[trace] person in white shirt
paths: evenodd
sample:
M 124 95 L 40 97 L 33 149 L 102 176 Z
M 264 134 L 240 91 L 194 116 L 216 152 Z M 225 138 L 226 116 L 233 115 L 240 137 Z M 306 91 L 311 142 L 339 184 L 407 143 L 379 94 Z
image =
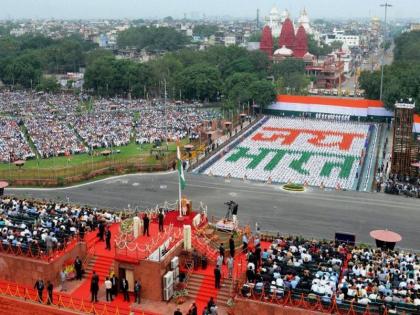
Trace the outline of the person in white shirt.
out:
M 108 278 L 110 277 L 106 277 L 105 283 L 106 295 L 106 301 L 111 301 L 111 302 L 113 301 L 112 296 L 112 283 L 110 279 Z

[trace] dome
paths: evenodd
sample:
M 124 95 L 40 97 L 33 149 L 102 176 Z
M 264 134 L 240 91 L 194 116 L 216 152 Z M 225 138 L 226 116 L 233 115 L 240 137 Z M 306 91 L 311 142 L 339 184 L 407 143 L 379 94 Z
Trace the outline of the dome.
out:
M 288 48 L 293 50 L 295 45 L 295 36 L 294 27 L 292 22 L 288 17 L 284 22 L 281 31 L 279 39 L 279 47 L 285 46 Z
M 289 13 L 287 9 L 286 9 L 282 12 L 281 17 L 282 24 L 286 19 L 290 18 L 289 17 Z
M 279 56 L 289 57 L 293 55 L 293 51 L 285 46 L 284 44 L 281 48 L 277 49 L 274 53 L 274 55 Z
M 309 19 L 308 15 L 306 11 L 306 9 L 303 9 L 299 18 L 298 21 L 301 24 L 308 23 L 310 22 Z
M 307 61 L 312 61 L 314 59 L 314 55 L 310 54 L 312 53 L 307 52 L 303 57 L 304 60 Z
M 269 20 L 274 21 L 280 21 L 280 14 L 276 6 L 274 6 L 271 10 L 269 14 Z
M 270 15 L 279 15 L 279 12 L 276 6 L 273 6 L 273 7 L 270 12 Z

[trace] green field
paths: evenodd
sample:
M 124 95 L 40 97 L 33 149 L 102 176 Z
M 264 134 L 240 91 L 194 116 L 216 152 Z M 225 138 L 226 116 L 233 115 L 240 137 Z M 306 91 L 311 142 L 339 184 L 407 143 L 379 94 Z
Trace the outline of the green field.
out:
M 106 156 L 101 153 L 108 149 L 101 149 L 95 150 L 94 155 L 84 154 L 43 159 L 26 161 L 22 167 L 7 163 L 0 164 L 0 180 L 6 180 L 13 186 L 36 187 L 40 186 L 45 187 L 51 187 L 64 186 L 106 177 L 130 173 L 143 172 L 154 172 L 165 171 L 172 168 L 176 154 L 176 143 L 168 143 L 168 151 L 164 143 L 160 149 L 153 148 L 152 144 L 142 145 L 138 145 L 134 143 L 128 144 L 130 145 L 112 148 L 114 153 Z M 183 143 L 189 142 L 186 139 Z
M 38 159 L 27 160 L 22 168 L 23 169 L 56 169 L 70 167 L 91 162 L 109 161 L 126 160 L 130 158 L 134 158 L 141 155 L 143 157 L 149 154 L 152 148 L 152 144 L 144 144 L 142 145 L 131 143 L 125 146 L 117 147 L 113 147 L 114 154 L 107 156 L 105 156 L 100 153 L 108 149 L 96 149 L 93 158 L 90 154 L 86 153 L 68 156 L 63 156 L 44 159 Z M 0 166 L 0 170 L 6 170 L 10 168 L 17 168 L 17 166 L 6 163 L 2 163 Z M 176 152 L 176 143 L 169 143 L 168 147 L 171 152 Z M 155 161 L 154 156 L 150 156 L 150 162 Z M 161 149 L 165 149 L 165 144 L 163 144 Z M 180 143 L 185 143 L 189 140 L 185 140 Z M 115 152 L 119 150 L 119 153 Z

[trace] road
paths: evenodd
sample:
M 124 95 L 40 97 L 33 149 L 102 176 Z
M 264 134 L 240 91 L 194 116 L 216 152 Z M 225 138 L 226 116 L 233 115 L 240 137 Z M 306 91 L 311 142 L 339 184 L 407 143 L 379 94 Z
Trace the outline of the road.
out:
M 235 200 L 239 205 L 238 215 L 241 224 L 250 224 L 253 228 L 257 221 L 262 230 L 277 231 L 281 233 L 331 239 L 336 231 L 342 231 L 356 233 L 357 241 L 373 243 L 368 231 L 386 228 L 399 233 L 404 237 L 399 246 L 406 248 L 420 249 L 420 200 L 374 193 L 323 191 L 312 189 L 304 193 L 291 193 L 283 191 L 279 186 L 217 178 L 200 175 L 186 174 L 187 185 L 183 194 L 193 201 L 193 208 L 198 208 L 199 202 L 203 201 L 208 206 L 209 216 L 225 216 L 226 209 L 223 203 L 229 200 Z M 11 193 L 22 197 L 43 198 L 61 200 L 101 207 L 117 209 L 127 209 L 129 204 L 132 210 L 137 206 L 141 209 L 153 207 L 158 203 L 173 202 L 178 198 L 177 174 L 172 172 L 159 174 L 136 174 L 103 180 L 71 188 L 51 189 L 8 189 L 6 193 Z

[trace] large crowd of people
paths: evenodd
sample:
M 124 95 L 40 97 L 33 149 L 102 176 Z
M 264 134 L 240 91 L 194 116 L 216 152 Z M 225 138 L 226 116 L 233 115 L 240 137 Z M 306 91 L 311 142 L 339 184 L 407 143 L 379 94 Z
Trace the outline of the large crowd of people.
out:
M 146 107 L 145 111 L 140 116 L 135 126 L 137 143 L 152 143 L 156 141 L 165 141 L 167 136 L 169 141 L 176 141 L 187 137 L 193 139 L 198 137 L 197 127 L 205 120 L 211 120 L 221 118 L 217 112 L 213 111 L 197 111 L 195 106 L 181 106 L 174 104 L 165 107 L 161 102 L 154 105 Z
M 25 139 L 25 137 L 19 127 L 18 123 L 15 119 L 9 118 L 0 117 L 0 162 L 7 162 L 20 159 L 26 160 L 35 156 L 31 150 L 28 144 Z
M 34 256 L 38 256 L 42 254 L 48 255 L 51 251 L 63 249 L 72 238 L 77 237 L 83 238 L 85 233 L 96 228 L 99 222 L 115 222 L 117 218 L 115 214 L 89 207 L 81 207 L 72 205 L 5 197 L 0 198 L 0 242 L 4 250 L 10 246 L 15 249 L 20 248 L 24 253 L 30 250 Z
M 241 289 L 241 293 L 244 297 L 257 296 L 266 296 L 268 300 L 275 296 L 281 300 L 288 292 L 295 294 L 304 294 L 313 300 L 320 299 L 323 303 L 330 304 L 334 298 L 337 304 L 352 303 L 359 305 L 375 305 L 379 309 L 392 308 L 398 305 L 402 307 L 413 308 L 420 312 L 420 258 L 416 253 L 394 250 L 352 247 L 342 243 L 309 240 L 289 237 L 279 237 L 267 248 L 263 248 L 259 244 L 248 255 L 248 262 L 246 274 L 246 281 Z
M 408 176 L 403 176 L 390 174 L 388 180 L 382 184 L 384 187 L 384 192 L 390 194 L 401 195 L 409 197 L 420 198 L 420 178 L 411 178 Z
M 132 130 L 132 117 L 127 113 L 120 111 L 113 111 L 109 112 L 104 112 L 96 113 L 75 117 L 74 124 L 75 129 L 77 132 L 83 139 L 90 148 L 95 148 L 127 145 L 130 141 Z
M 122 99 L 118 98 L 100 99 L 93 99 L 85 95 L 36 93 L 27 91 L 0 91 L 0 112 L 2 116 L 0 123 L 0 162 L 12 162 L 18 159 L 27 159 L 33 157 L 38 153 L 43 158 L 87 152 L 92 148 L 106 147 L 127 145 L 133 137 L 137 143 L 152 143 L 156 141 L 164 141 L 167 137 L 170 142 L 189 137 L 193 139 L 198 137 L 197 127 L 205 120 L 221 119 L 221 115 L 218 111 L 202 109 L 200 104 L 190 104 L 168 101 L 166 104 L 160 100 Z M 32 141 L 37 152 L 33 152 L 29 145 Z M 22 131 L 27 130 L 27 134 Z
M 46 115 L 44 118 L 34 119 L 29 118 L 25 120 L 25 125 L 34 144 L 41 157 L 46 158 L 55 156 L 75 154 L 85 152 L 86 148 L 73 131 L 66 123 L 53 116 L 48 117 Z

